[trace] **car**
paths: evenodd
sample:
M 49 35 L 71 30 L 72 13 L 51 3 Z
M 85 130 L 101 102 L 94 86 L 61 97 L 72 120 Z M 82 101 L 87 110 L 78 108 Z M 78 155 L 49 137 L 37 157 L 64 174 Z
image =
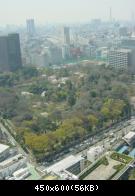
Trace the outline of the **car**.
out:
M 77 149 L 81 146 L 79 145 L 77 145 L 73 148 Z
M 116 138 L 115 138 L 111 140 L 110 143 L 111 144 L 113 144 L 116 140 Z
M 69 149 L 66 149 L 62 152 L 65 154 L 69 153 L 70 152 Z
M 74 148 L 70 148 L 69 150 L 70 152 L 74 150 Z
M 82 144 L 78 145 L 81 147 L 84 145 Z

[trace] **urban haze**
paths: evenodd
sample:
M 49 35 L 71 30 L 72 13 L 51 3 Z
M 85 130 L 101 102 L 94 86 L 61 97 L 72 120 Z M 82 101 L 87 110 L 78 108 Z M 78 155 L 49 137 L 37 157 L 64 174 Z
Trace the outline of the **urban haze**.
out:
M 116 180 L 135 180 L 135 0 L 130 0 L 38 0 L 6 0 L 4 1 L 0 0 L 0 180 Z M 37 185 L 34 190 L 45 190 Z M 75 187 L 75 192 L 79 189 Z

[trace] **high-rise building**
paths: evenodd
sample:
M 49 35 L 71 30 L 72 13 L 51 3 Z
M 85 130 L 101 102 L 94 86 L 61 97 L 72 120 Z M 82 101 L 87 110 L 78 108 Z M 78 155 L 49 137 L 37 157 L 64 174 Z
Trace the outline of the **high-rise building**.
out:
M 8 41 L 7 36 L 0 36 L 0 71 L 8 71 L 9 70 L 9 66 L 8 53 Z
M 133 37 L 131 38 L 123 39 L 121 44 L 121 48 L 127 49 L 131 50 L 130 59 L 129 65 L 129 69 L 130 73 L 135 74 L 135 38 Z
M 129 49 L 115 49 L 110 51 L 109 50 L 108 60 L 109 66 L 113 67 L 117 69 L 124 70 L 128 70 L 128 69 L 130 65 L 131 54 L 131 50 Z
M 71 56 L 70 51 L 70 47 L 66 44 L 62 46 L 62 58 L 65 60 L 70 58 Z
M 68 27 L 64 27 L 64 44 L 70 45 L 70 28 Z
M 52 64 L 58 64 L 62 63 L 62 49 L 58 47 L 54 47 L 56 46 L 50 48 L 51 60 Z
M 134 37 L 132 38 L 127 38 L 122 40 L 121 46 L 122 48 L 133 49 L 135 50 L 135 38 Z
M 22 67 L 21 53 L 20 44 L 19 34 L 15 33 L 14 34 L 10 34 L 7 36 L 1 36 L 0 39 L 0 71 L 15 71 L 20 68 Z
M 27 32 L 29 36 L 34 36 L 36 32 L 35 27 L 34 19 L 29 19 L 26 21 L 27 25 Z

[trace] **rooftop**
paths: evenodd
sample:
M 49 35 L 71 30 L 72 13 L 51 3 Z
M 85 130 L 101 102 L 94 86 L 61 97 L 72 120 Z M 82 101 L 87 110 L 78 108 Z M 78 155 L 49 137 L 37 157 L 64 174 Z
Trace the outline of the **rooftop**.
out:
M 94 152 L 92 153 L 96 152 L 100 152 L 103 151 L 103 146 L 93 146 L 95 147 L 91 147 L 88 151 L 89 152 Z
M 28 168 L 26 167 L 24 168 L 22 168 L 18 170 L 13 173 L 13 176 L 16 176 L 24 174 L 24 172 L 27 172 L 28 170 Z
M 82 160 L 83 158 L 81 155 L 77 156 L 69 155 L 71 156 L 69 156 L 62 160 L 51 166 L 46 169 L 47 173 L 48 173 L 52 172 L 57 173 L 68 168 L 73 165 Z
M 124 139 L 129 140 L 133 138 L 134 136 L 135 138 L 135 132 L 129 132 L 128 134 L 124 136 Z
M 9 146 L 8 145 L 0 144 L 0 154 L 9 148 Z
M 12 157 L 3 161 L 4 162 L 0 162 L 0 168 L 4 168 L 8 167 L 19 160 L 23 158 L 24 158 L 22 154 L 18 154 L 18 155 Z

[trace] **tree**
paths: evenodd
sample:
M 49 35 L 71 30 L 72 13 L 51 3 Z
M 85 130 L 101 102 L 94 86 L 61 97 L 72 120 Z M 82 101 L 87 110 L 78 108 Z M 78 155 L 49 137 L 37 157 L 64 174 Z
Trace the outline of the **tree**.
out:
M 109 119 L 113 120 L 111 121 L 118 120 L 121 115 L 124 111 L 125 104 L 123 100 L 115 99 L 116 100 L 112 99 L 107 99 L 104 103 L 102 109 L 101 108 L 101 113 L 107 121 L 107 119 Z
M 76 97 L 75 93 L 71 92 L 69 95 L 67 100 L 69 105 L 72 107 L 74 104 L 75 106 L 76 101 Z
M 5 87 L 10 87 L 14 85 L 16 78 L 14 73 L 4 73 L 0 74 L 0 86 Z
M 19 98 L 15 92 L 16 91 L 6 88 L 0 88 L 0 110 L 5 118 L 10 118 L 16 115 L 16 111 L 15 110 L 17 102 L 18 104 Z
M 91 97 L 95 98 L 97 96 L 97 92 L 93 90 L 93 92 L 92 90 L 90 94 L 91 96 Z
M 112 86 L 112 90 L 111 94 L 113 98 L 118 99 L 127 99 L 128 92 L 128 88 L 127 85 L 120 82 L 113 82 Z
M 66 100 L 67 96 L 67 92 L 63 90 L 58 90 L 57 92 L 56 90 L 57 100 L 57 101 L 61 101 L 59 102 Z
M 69 92 L 73 90 L 73 85 L 71 81 L 72 80 L 67 80 L 66 82 L 66 86 Z
M 110 117 L 110 111 L 108 107 L 103 106 L 101 110 L 101 114 L 103 115 L 105 119 L 109 119 Z
M 58 122 L 62 120 L 62 112 L 61 111 L 56 109 L 56 110 L 53 111 L 50 116 L 51 119 L 56 122 L 58 121 Z
M 96 116 L 92 115 L 90 115 L 89 114 L 88 119 L 93 128 L 95 129 L 95 128 L 98 124 L 98 120 Z
M 24 67 L 20 70 L 20 74 L 24 77 L 22 78 L 28 79 L 33 77 L 37 77 L 38 76 L 38 72 L 37 68 L 29 66 L 28 67 Z

